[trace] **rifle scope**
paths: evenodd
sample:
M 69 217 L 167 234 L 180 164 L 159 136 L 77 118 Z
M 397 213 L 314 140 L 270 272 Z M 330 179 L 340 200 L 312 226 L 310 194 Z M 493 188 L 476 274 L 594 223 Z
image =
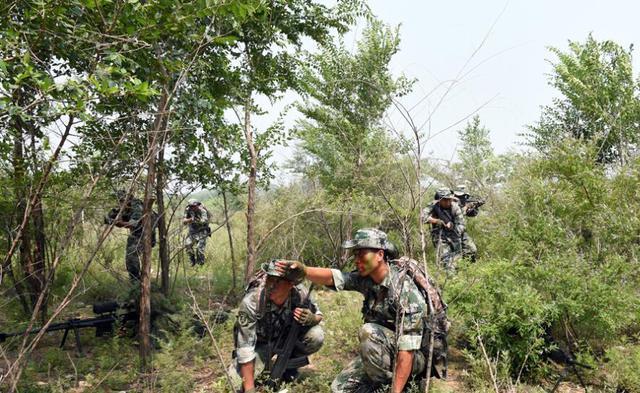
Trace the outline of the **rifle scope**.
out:
M 99 314 L 112 313 L 117 311 L 119 307 L 118 301 L 112 300 L 111 301 L 107 301 L 93 304 L 92 306 L 94 314 Z

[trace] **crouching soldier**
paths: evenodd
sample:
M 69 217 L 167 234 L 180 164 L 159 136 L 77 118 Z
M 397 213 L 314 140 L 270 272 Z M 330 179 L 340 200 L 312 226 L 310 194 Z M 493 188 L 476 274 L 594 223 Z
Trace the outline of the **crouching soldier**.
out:
M 310 267 L 296 261 L 277 261 L 277 267 L 286 277 L 299 278 L 305 277 L 312 282 L 326 286 L 337 291 L 344 290 L 360 292 L 364 297 L 362 310 L 365 323 L 360 330 L 358 356 L 347 365 L 334 380 L 331 386 L 332 393 L 363 392 L 371 392 L 385 384 L 391 384 L 391 392 L 397 393 L 401 392 L 411 377 L 420 377 L 425 371 L 427 360 L 424 352 L 423 333 L 425 328 L 423 316 L 428 314 L 428 308 L 425 299 L 411 277 L 394 262 L 396 251 L 394 246 L 388 241 L 385 233 L 377 229 L 370 228 L 357 230 L 353 240 L 346 241 L 343 245 L 344 249 L 352 250 L 357 270 L 349 273 L 334 269 Z M 398 261 L 406 260 L 401 257 Z
M 232 363 L 229 368 L 229 374 L 237 392 L 255 392 L 255 381 L 262 372 L 271 370 L 273 356 L 281 351 L 295 320 L 301 325 L 295 345 L 286 370 L 282 377 L 283 380 L 291 380 L 297 376 L 297 368 L 308 364 L 307 356 L 318 351 L 323 344 L 324 332 L 318 324 L 322 319 L 322 315 L 315 301 L 310 298 L 308 289 L 301 285 L 301 279 L 295 280 L 287 278 L 276 269 L 275 260 L 262 265 L 261 269 L 252 279 L 240 304 L 234 329 L 235 348 Z

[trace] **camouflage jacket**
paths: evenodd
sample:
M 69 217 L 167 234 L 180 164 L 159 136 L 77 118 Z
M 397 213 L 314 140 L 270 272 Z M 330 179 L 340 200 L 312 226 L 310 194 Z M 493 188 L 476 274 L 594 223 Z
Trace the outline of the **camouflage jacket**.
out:
M 399 323 L 397 346 L 399 350 L 413 351 L 421 348 L 423 328 L 423 316 L 427 314 L 428 310 L 425 300 L 413 281 L 408 275 L 403 275 L 397 266 L 389 264 L 389 273 L 380 284 L 376 284 L 370 277 L 361 277 L 356 271 L 347 273 L 332 269 L 335 290 L 348 290 L 357 291 L 364 295 L 362 311 L 365 323 L 376 323 L 396 331 L 396 324 Z
M 269 301 L 265 288 L 265 279 L 259 284 L 248 289 L 240 304 L 234 331 L 235 346 L 238 363 L 243 364 L 249 362 L 256 357 L 255 347 L 259 345 L 270 345 L 274 348 L 283 343 L 287 336 L 290 327 L 293 322 L 293 310 L 298 307 L 303 308 L 308 308 L 313 312 L 321 315 L 319 308 L 313 297 L 308 297 L 308 289 L 301 284 L 292 288 L 289 297 L 281 307 Z
M 443 238 L 458 238 L 465 232 L 465 222 L 463 210 L 457 202 L 452 202 L 450 209 L 442 209 L 436 202 L 427 207 L 424 218 L 431 217 L 442 220 L 446 223 L 451 222 L 453 223 L 453 228 L 449 229 L 436 225 L 432 225 L 432 235 L 437 235 L 441 228 Z
M 184 219 L 192 218 L 194 219 L 189 225 L 189 234 L 197 234 L 208 230 L 209 220 L 209 213 L 207 209 L 201 204 L 197 205 L 197 209 L 186 208 L 184 214 Z
M 142 220 L 144 213 L 143 201 L 139 199 L 134 198 L 125 206 L 122 212 L 122 220 L 128 222 L 128 224 L 132 226 L 129 228 L 131 236 L 141 237 L 143 232 L 143 224 Z

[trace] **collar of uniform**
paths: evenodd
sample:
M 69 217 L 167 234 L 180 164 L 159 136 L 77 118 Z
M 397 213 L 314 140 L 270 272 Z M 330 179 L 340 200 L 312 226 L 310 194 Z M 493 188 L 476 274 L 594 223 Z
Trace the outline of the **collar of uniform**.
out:
M 386 288 L 390 288 L 392 285 L 392 275 L 396 273 L 394 269 L 396 267 L 391 264 L 387 263 L 389 268 L 388 270 L 388 274 L 384 277 L 383 281 L 379 283 L 379 285 Z

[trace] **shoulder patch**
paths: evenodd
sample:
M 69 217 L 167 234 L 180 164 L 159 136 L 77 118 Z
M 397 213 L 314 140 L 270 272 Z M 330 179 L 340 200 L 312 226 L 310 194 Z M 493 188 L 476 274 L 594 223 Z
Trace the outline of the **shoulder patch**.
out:
M 240 327 L 246 327 L 250 325 L 252 321 L 252 319 L 250 315 L 245 311 L 240 311 L 238 314 L 237 318 L 237 322 Z

